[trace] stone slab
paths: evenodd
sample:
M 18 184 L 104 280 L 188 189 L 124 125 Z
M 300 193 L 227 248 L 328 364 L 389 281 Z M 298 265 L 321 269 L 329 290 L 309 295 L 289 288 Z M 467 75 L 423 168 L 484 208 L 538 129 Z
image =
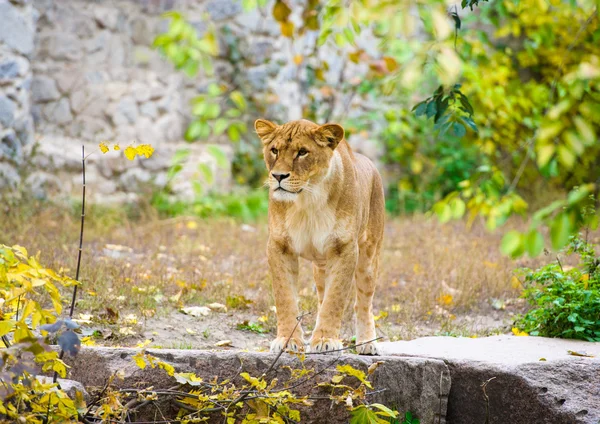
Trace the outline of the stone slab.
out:
M 348 423 L 348 413 L 343 405 L 334 405 L 326 398 L 327 393 L 315 388 L 318 382 L 329 382 L 337 364 L 349 364 L 364 371 L 374 362 L 383 361 L 382 365 L 376 370 L 371 379 L 375 391 L 385 389 L 370 396 L 370 402 L 379 402 L 402 411 L 410 411 L 420 418 L 422 424 L 445 423 L 446 402 L 450 387 L 449 371 L 443 361 L 425 358 L 379 357 L 367 357 L 355 355 L 307 355 L 303 364 L 295 355 L 283 354 L 271 374 L 282 384 L 291 377 L 289 368 L 304 368 L 321 371 L 312 382 L 297 388 L 300 393 L 326 397 L 315 401 L 315 405 L 302 411 L 302 423 Z M 132 358 L 140 349 L 134 349 L 83 347 L 79 355 L 66 361 L 71 367 L 68 378 L 80 382 L 88 389 L 104 385 L 108 377 L 119 370 L 125 375 L 124 381 L 114 380 L 118 387 L 137 387 L 142 388 L 152 386 L 156 389 L 173 387 L 174 380 L 161 370 L 147 367 L 144 371 L 137 367 Z M 237 383 L 243 383 L 238 375 L 244 371 L 258 377 L 266 371 L 275 358 L 275 354 L 223 351 L 178 350 L 174 349 L 157 350 L 149 349 L 149 353 L 173 365 L 178 372 L 193 372 L 207 381 L 216 376 L 220 379 L 231 378 Z
M 447 423 L 458 424 L 487 423 L 492 424 L 600 424 L 600 344 L 582 341 L 529 337 L 498 336 L 485 338 L 430 337 L 409 341 L 380 343 L 381 354 L 423 357 L 443 360 L 449 367 L 452 383 L 448 404 Z M 583 352 L 597 356 L 592 358 L 569 355 L 568 351 Z M 486 393 L 489 399 L 487 407 L 482 384 L 487 381 Z

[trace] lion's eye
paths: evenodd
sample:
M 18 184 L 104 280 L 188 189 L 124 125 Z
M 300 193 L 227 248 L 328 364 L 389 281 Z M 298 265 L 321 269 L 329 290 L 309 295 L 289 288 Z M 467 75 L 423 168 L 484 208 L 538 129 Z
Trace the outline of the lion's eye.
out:
M 308 151 L 303 148 L 301 149 L 300 149 L 298 153 L 298 157 L 300 157 L 304 156 L 308 154 Z
M 276 148 L 272 148 L 271 151 L 274 155 L 277 155 L 278 154 L 278 150 Z

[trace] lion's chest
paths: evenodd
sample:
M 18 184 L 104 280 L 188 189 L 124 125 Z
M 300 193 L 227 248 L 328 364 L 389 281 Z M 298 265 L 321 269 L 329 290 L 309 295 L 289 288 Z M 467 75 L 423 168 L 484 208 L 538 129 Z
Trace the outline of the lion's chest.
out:
M 293 209 L 289 211 L 286 217 L 286 229 L 290 239 L 292 247 L 297 254 L 311 259 L 314 254 L 323 254 L 326 248 L 327 242 L 334 233 L 336 220 L 334 211 L 326 206 L 321 208 L 297 209 Z

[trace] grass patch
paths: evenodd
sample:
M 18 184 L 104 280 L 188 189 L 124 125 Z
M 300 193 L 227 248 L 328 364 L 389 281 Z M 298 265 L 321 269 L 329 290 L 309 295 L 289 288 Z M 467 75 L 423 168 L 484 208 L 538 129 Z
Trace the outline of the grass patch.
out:
M 260 218 L 250 225 L 231 218 L 164 217 L 149 205 L 138 208 L 108 208 L 91 205 L 88 210 L 81 275 L 82 285 L 75 315 L 94 331 L 110 327 L 113 335 L 96 340 L 98 344 L 134 345 L 146 338 L 154 338 L 157 344 L 167 346 L 174 340 L 189 340 L 194 347 L 211 347 L 220 340 L 232 338 L 236 347 L 250 348 L 254 340 L 269 341 L 252 328 L 236 331 L 236 325 L 242 322 L 259 323 L 262 330 L 273 331 L 275 321 L 270 279 L 265 251 L 268 233 L 266 220 Z M 492 234 L 477 225 L 470 229 L 459 222 L 444 225 L 419 217 L 389 219 L 386 225 L 384 243 L 380 264 L 380 276 L 374 304 L 379 334 L 390 339 L 406 339 L 445 332 L 463 335 L 479 335 L 492 330 L 471 325 L 481 316 L 492 317 L 492 327 L 506 327 L 516 314 L 524 311 L 523 302 L 516 301 L 523 289 L 512 273 L 517 266 L 536 267 L 543 264 L 545 258 L 512 260 L 502 256 L 499 250 L 501 234 Z M 22 204 L 9 212 L 9 218 L 0 222 L 4 244 L 22 244 L 51 268 L 74 275 L 79 219 L 76 210 L 47 203 Z M 301 259 L 299 283 L 300 304 L 305 309 L 315 310 L 317 303 L 310 263 Z M 207 317 L 190 317 L 178 312 L 184 306 L 206 306 L 214 302 L 227 305 L 227 312 L 211 311 Z M 305 328 L 310 331 L 316 318 L 315 313 L 306 319 Z M 344 330 L 346 338 L 352 335 L 352 320 L 348 319 Z M 502 299 L 503 310 L 492 307 L 492 300 Z

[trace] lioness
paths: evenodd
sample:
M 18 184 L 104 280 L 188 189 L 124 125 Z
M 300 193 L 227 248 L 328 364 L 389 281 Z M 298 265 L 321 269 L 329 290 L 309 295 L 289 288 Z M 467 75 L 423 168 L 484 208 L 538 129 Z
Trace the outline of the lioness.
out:
M 272 276 L 278 323 L 276 339 L 271 343 L 271 352 L 281 352 L 290 334 L 289 350 L 297 351 L 304 350 L 303 332 L 299 327 L 294 331 L 299 313 L 297 297 L 298 257 L 313 261 L 313 272 L 317 290 L 319 306 L 316 324 L 309 345 L 310 352 L 326 352 L 343 348 L 339 335 L 345 306 L 350 298 L 355 299 L 357 345 L 376 338 L 372 307 L 384 227 L 384 196 L 381 178 L 373 163 L 363 155 L 353 153 L 345 139 L 343 127 L 336 124 L 318 125 L 307 120 L 292 121 L 280 126 L 266 120 L 260 119 L 255 122 L 255 129 L 262 141 L 264 157 L 269 173 L 269 237 L 267 251 L 269 265 Z M 377 354 L 376 342 L 371 342 L 357 346 L 358 354 Z

